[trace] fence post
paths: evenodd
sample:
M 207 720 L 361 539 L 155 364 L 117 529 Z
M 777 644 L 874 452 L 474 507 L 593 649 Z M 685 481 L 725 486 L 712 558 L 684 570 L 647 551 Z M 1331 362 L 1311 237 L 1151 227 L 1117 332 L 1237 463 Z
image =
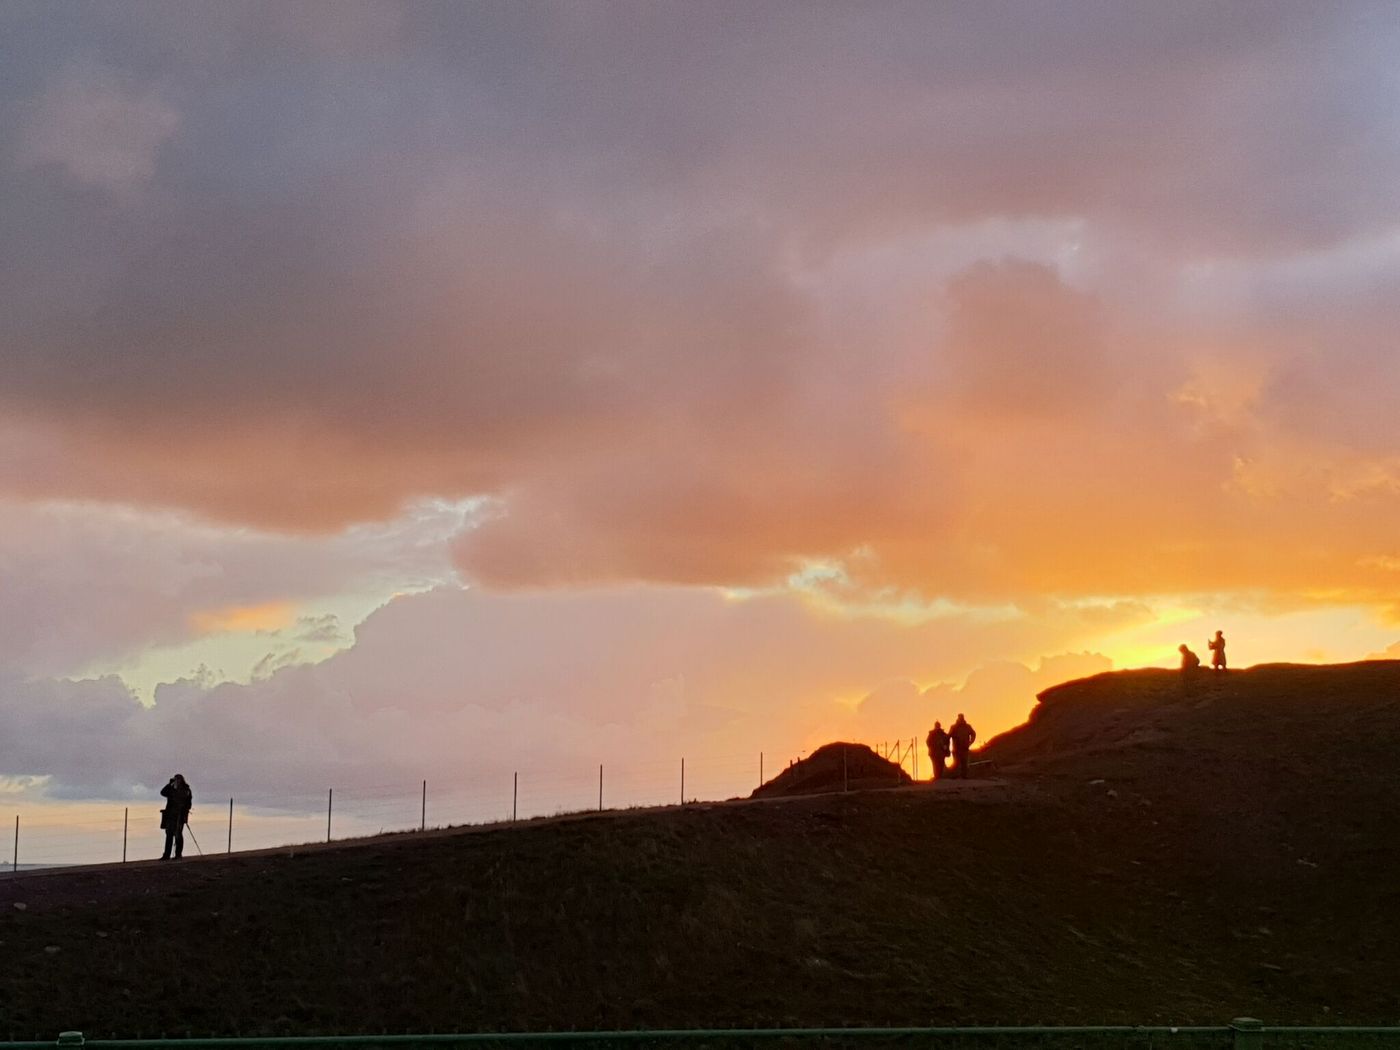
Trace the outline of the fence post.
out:
M 122 862 L 126 864 L 127 860 L 128 829 L 129 823 L 129 807 L 125 807 L 124 812 L 123 839 L 122 854 Z
M 764 756 L 762 750 L 760 753 L 760 769 L 759 786 L 762 786 L 764 782 Z
M 333 798 L 333 787 L 328 792 L 327 830 L 327 842 L 331 842 L 331 821 Z
M 1262 1050 L 1263 1044 L 1263 1025 L 1260 1020 L 1246 1017 L 1240 1017 L 1232 1020 L 1230 1026 L 1234 1034 L 1234 1050 Z
M 420 832 L 426 830 L 426 778 L 422 784 L 422 794 L 420 816 Z
M 14 847 L 12 867 L 12 874 L 17 874 L 18 840 L 19 836 L 20 818 L 19 814 L 16 814 L 15 820 Z
M 601 812 L 603 808 L 603 765 L 599 764 L 599 779 L 598 802 L 598 810 Z
M 513 790 L 512 813 L 512 822 L 517 821 L 518 803 L 518 771 L 513 773 Z
M 227 837 L 227 847 L 226 852 L 231 853 L 231 846 L 233 819 L 234 803 L 234 798 L 230 796 L 229 805 L 228 832 Z
M 685 803 L 685 760 L 683 756 L 681 759 L 681 772 L 680 783 L 681 787 L 680 798 L 680 803 L 683 807 Z

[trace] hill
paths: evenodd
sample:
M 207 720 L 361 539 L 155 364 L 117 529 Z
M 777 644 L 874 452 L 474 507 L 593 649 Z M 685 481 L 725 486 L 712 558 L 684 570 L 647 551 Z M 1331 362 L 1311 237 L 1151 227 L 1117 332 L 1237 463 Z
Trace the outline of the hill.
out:
M 859 791 L 907 786 L 912 783 L 911 777 L 900 765 L 883 758 L 866 745 L 837 742 L 819 747 L 809 756 L 797 760 L 775 777 L 766 782 L 752 792 L 749 798 L 776 798 L 854 790 Z
M 1189 681 L 1164 671 L 1116 672 L 1046 691 L 1027 725 L 988 743 L 992 780 L 611 814 L 259 855 L 66 872 L 0 881 L 0 1035 L 49 1038 L 69 1027 L 92 1035 L 850 1024 L 1095 1023 L 1214 1023 L 1246 1013 L 1277 1023 L 1394 1023 L 1400 1016 L 1400 946 L 1389 927 L 1400 900 L 1394 873 L 1400 863 L 1400 663 L 1336 667 L 1263 667 Z

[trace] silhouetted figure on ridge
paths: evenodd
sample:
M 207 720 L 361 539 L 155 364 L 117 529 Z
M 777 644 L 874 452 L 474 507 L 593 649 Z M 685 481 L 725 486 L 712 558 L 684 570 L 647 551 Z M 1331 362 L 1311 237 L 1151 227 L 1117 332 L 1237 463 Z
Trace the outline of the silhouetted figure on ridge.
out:
M 936 721 L 934 727 L 928 734 L 926 740 L 928 751 L 933 767 L 933 780 L 940 780 L 945 777 L 947 760 L 950 752 L 951 740 L 949 735 L 941 726 L 941 722 Z
M 1201 664 L 1200 659 L 1184 642 L 1178 647 L 1181 654 L 1181 671 L 1185 674 L 1198 670 Z
M 955 722 L 948 733 L 952 743 L 954 759 L 954 773 L 957 778 L 967 779 L 970 749 L 976 738 L 976 731 L 966 720 L 963 714 L 959 713 Z
M 1218 671 L 1225 671 L 1227 667 L 1225 648 L 1226 642 L 1222 631 L 1217 630 L 1214 639 L 1206 643 L 1212 654 L 1211 663 L 1212 669 Z
M 192 791 L 182 775 L 176 773 L 159 793 L 167 799 L 167 805 L 161 812 L 161 827 L 165 832 L 166 837 L 162 861 L 171 859 L 173 846 L 175 859 L 181 858 L 183 853 L 183 833 L 192 805 Z

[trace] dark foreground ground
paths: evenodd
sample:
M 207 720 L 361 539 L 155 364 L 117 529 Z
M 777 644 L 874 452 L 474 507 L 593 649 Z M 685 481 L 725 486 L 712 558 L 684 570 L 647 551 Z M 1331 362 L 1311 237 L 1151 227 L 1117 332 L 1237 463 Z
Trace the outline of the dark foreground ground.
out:
M 51 1038 L 63 1028 L 91 1036 L 641 1027 L 1042 1023 L 1220 1023 L 1247 1014 L 1276 1023 L 1400 1023 L 1400 664 L 1328 668 L 1267 667 L 1187 684 L 1162 671 L 1112 674 L 1049 691 L 1029 725 L 988 745 L 993 781 L 587 817 L 451 835 L 407 836 L 308 851 L 0 879 L 0 1038 Z

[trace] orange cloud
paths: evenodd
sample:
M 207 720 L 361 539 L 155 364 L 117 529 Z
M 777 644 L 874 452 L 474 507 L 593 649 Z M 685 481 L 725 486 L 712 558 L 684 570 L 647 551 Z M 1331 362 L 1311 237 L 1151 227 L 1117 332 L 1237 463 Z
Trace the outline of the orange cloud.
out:
M 190 618 L 191 625 L 199 634 L 232 633 L 249 633 L 280 630 L 291 625 L 295 617 L 296 607 L 292 602 L 274 601 L 250 606 L 232 606 L 193 613 Z
M 18 79 L 11 110 L 64 101 L 30 166 L 0 174 L 0 226 L 15 231 L 0 268 L 0 303 L 15 335 L 0 348 L 0 494 L 26 500 L 70 497 L 187 509 L 220 520 L 313 534 L 392 517 L 416 498 L 491 497 L 501 513 L 457 544 L 461 569 L 500 590 L 635 581 L 769 586 L 815 562 L 843 565 L 854 588 L 1000 603 L 1064 597 L 1255 588 L 1310 601 L 1325 593 L 1395 599 L 1383 570 L 1400 504 L 1393 406 L 1398 254 L 1387 246 L 1400 172 L 1372 130 L 1389 112 L 1391 66 L 1341 5 L 1320 15 L 1236 10 L 1094 20 L 1071 4 L 1046 6 L 1015 34 L 992 6 L 948 29 L 935 4 L 793 18 L 780 3 L 740 23 L 696 6 L 571 21 L 540 7 L 514 28 L 444 9 L 347 28 L 310 8 L 290 25 L 161 18 L 161 64 L 102 74 L 121 89 L 121 127 L 141 127 L 136 157 L 89 119 L 104 92 Z M 322 107 L 318 90 L 291 90 L 255 143 L 229 114 L 258 110 L 268 81 L 321 83 L 323 61 L 384 41 L 373 106 Z M 109 26 L 78 17 L 40 32 L 26 21 L 0 48 L 100 45 Z M 110 183 L 125 171 L 153 191 L 107 200 L 47 171 Z M 498 91 L 491 69 L 548 69 L 536 91 Z M 1318 75 L 1318 55 L 1347 60 L 1348 81 Z

